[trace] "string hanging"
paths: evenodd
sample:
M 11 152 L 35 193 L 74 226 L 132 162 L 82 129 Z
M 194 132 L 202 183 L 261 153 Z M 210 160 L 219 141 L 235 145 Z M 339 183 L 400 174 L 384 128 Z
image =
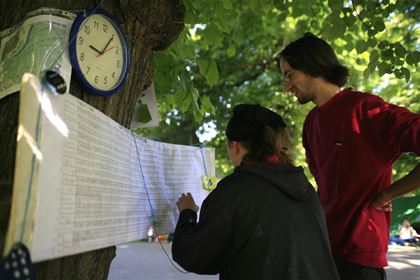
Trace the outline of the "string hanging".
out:
M 147 186 L 142 166 L 141 161 L 140 155 L 137 143 L 137 138 L 134 133 L 135 132 L 131 131 L 133 138 L 136 150 L 139 168 L 142 179 L 146 193 L 146 194 L 151 211 L 153 229 L 157 238 L 159 235 L 156 226 L 157 223 L 155 214 L 150 197 Z M 164 247 L 160 239 L 158 237 L 158 241 L 162 249 L 172 266 L 178 271 L 185 274 L 188 274 L 189 272 L 182 270 L 176 266 L 167 252 Z

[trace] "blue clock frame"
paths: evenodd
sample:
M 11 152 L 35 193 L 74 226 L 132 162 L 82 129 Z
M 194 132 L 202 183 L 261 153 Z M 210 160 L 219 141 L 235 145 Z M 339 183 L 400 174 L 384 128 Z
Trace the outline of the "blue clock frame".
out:
M 91 93 L 100 96 L 109 96 L 115 94 L 123 85 L 127 77 L 129 65 L 130 63 L 128 42 L 126 37 L 116 18 L 111 14 L 105 10 L 100 8 L 91 8 L 93 9 L 88 9 L 78 14 L 75 20 L 72 25 L 70 32 L 69 41 L 69 55 L 74 74 L 83 87 L 87 89 Z M 84 76 L 78 62 L 77 55 L 76 47 L 77 41 L 77 35 L 83 23 L 87 18 L 94 14 L 99 14 L 104 16 L 108 18 L 114 27 L 122 43 L 123 58 L 122 69 L 121 75 L 116 85 L 111 89 L 107 90 L 103 90 L 96 88 L 90 84 Z

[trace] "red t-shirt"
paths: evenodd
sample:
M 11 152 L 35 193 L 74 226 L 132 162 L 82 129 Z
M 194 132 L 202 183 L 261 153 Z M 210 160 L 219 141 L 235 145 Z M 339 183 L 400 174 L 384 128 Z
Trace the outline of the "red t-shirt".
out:
M 303 133 L 303 144 L 305 148 L 309 167 L 316 180 L 318 187 L 318 193 L 326 215 L 328 231 L 334 256 L 339 256 L 348 261 L 362 265 L 377 268 L 387 266 L 386 255 L 389 237 L 390 213 L 367 208 L 373 198 L 391 184 L 392 164 L 403 152 L 413 152 L 420 156 L 420 115 L 412 113 L 404 108 L 386 103 L 380 97 L 367 93 L 356 92 L 350 88 L 342 91 L 322 106 L 313 108 L 306 118 Z

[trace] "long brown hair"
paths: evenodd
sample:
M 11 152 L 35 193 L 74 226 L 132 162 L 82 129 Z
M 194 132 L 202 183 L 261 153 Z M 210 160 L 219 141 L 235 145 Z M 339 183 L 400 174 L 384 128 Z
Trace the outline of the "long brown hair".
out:
M 294 148 L 291 144 L 290 135 L 289 130 L 285 127 L 281 127 L 273 128 L 268 126 L 263 128 L 263 136 L 264 140 L 261 144 L 253 141 L 242 141 L 238 142 L 249 152 L 244 156 L 243 160 L 260 162 L 265 161 L 267 156 L 274 154 L 279 156 L 281 161 L 285 163 L 294 164 L 295 157 L 295 153 Z

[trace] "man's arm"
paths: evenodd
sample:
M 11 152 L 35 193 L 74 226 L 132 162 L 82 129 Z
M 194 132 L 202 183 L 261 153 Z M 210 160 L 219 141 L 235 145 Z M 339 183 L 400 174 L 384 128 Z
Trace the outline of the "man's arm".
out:
M 387 189 L 380 193 L 374 198 L 369 207 L 372 208 L 383 211 L 389 211 L 392 209 L 391 205 L 391 201 L 396 198 L 413 191 L 420 187 L 420 164 L 418 164 L 411 172 L 404 177 L 399 180 L 395 182 L 389 187 Z

